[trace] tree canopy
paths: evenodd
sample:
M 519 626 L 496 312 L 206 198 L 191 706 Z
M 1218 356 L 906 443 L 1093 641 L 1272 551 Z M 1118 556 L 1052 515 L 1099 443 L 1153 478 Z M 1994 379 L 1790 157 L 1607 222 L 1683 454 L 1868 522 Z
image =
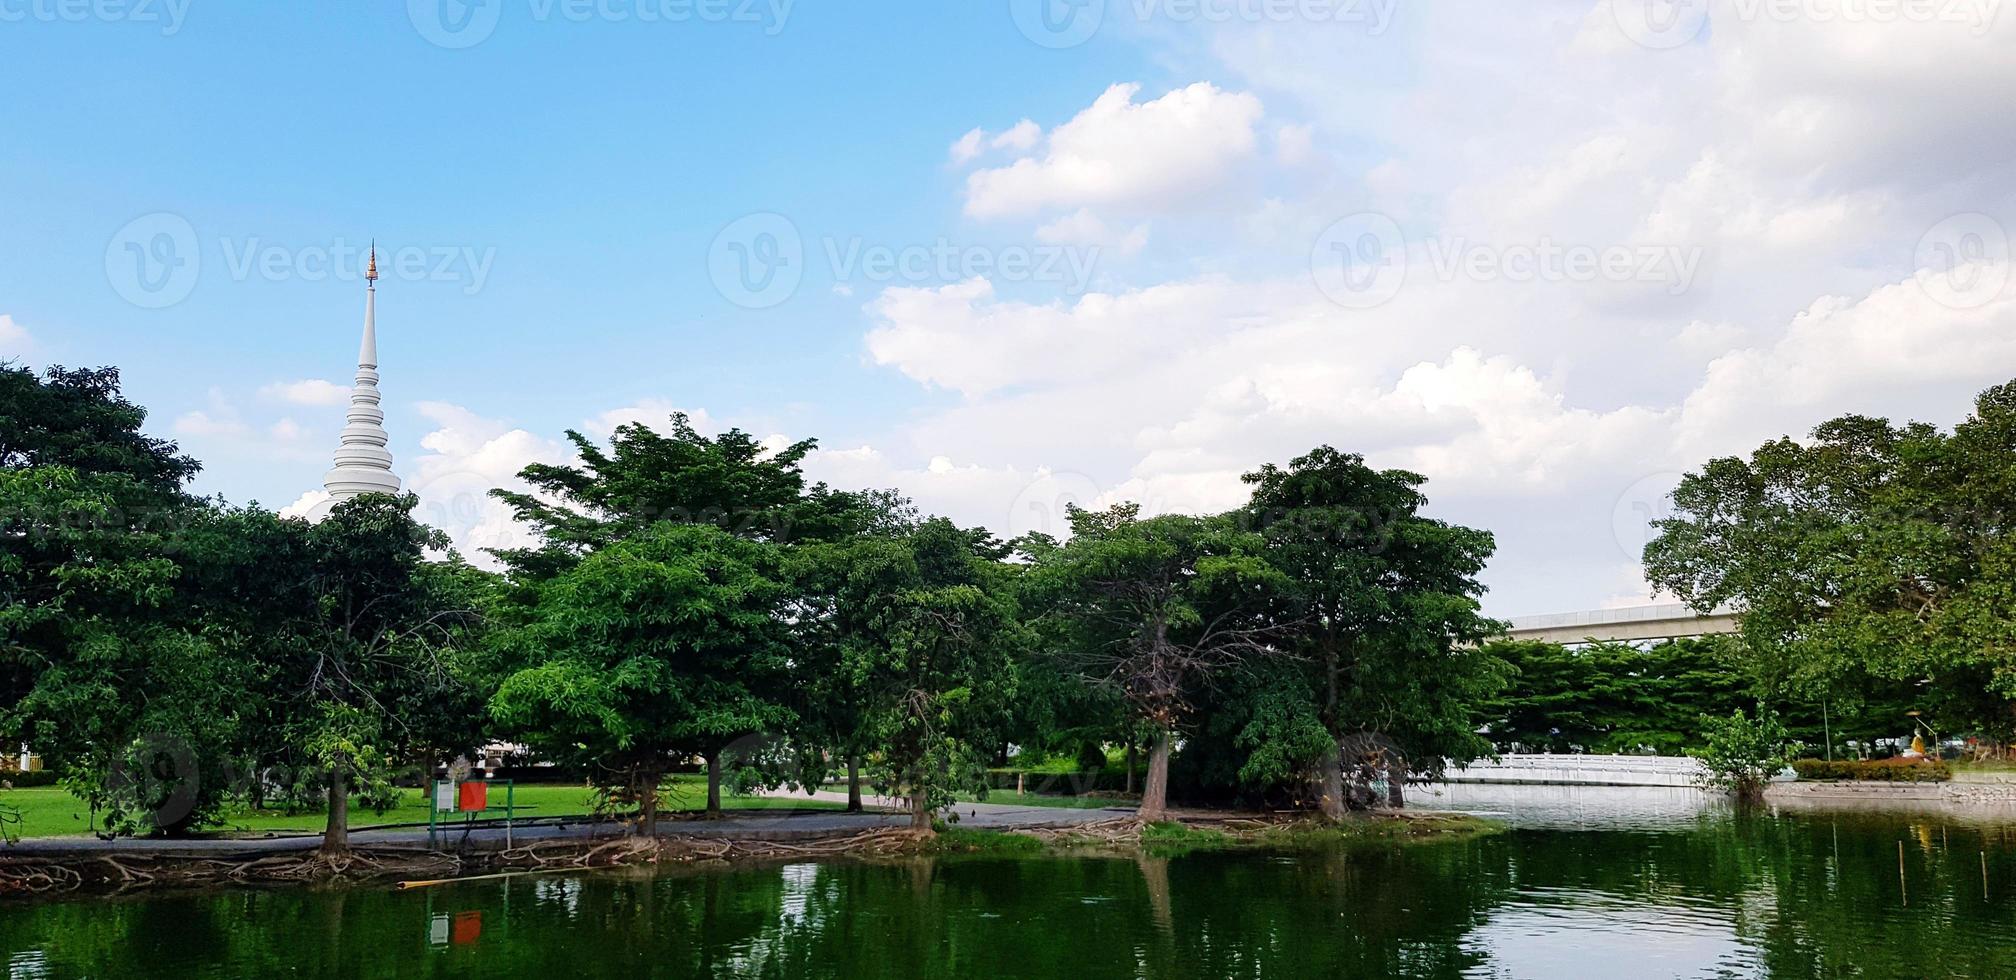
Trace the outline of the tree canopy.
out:
M 1850 415 L 1822 423 L 1805 443 L 1785 437 L 1765 444 L 1746 458 L 1718 458 L 1683 479 L 1673 496 L 1674 516 L 1657 523 L 1659 534 L 1644 550 L 1648 579 L 1703 611 L 1730 605 L 1742 610 L 1742 633 L 1756 670 L 1774 688 L 1829 692 L 1866 687 L 1870 680 L 1917 684 L 1921 708 L 1941 718 L 1944 730 L 1972 728 L 2005 743 L 2016 730 L 2010 702 L 2016 692 L 2016 540 L 2011 537 L 2011 507 L 2016 501 L 2016 383 L 1983 391 L 1971 416 L 1948 433 L 1933 426 Z

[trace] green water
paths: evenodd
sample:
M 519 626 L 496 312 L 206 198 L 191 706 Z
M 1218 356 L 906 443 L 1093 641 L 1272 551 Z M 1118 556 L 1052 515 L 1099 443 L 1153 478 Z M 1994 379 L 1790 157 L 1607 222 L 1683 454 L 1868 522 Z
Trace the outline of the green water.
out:
M 1805 812 L 1742 819 L 1685 791 L 1467 791 L 1441 798 L 1441 804 L 1504 813 L 1513 830 L 1464 841 L 1295 855 L 1205 854 L 1169 859 L 959 859 L 774 865 L 754 868 L 536 877 L 410 892 L 270 890 L 0 907 L 0 959 L 11 977 L 353 976 L 710 977 L 1521 977 L 2016 977 L 2016 828 L 1988 814 Z

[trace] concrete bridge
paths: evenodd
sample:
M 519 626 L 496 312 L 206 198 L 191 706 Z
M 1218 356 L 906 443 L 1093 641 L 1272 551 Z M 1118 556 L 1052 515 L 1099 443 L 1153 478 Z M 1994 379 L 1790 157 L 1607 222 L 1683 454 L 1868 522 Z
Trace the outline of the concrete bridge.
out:
M 1738 616 L 1734 609 L 1720 609 L 1704 616 L 1686 605 L 1674 603 L 1512 618 L 1507 637 L 1518 640 L 1533 640 L 1564 644 L 1656 641 L 1735 633 L 1738 629 Z
M 1703 769 L 1698 761 L 1684 757 L 1563 754 L 1506 754 L 1496 762 L 1486 759 L 1475 760 L 1463 768 L 1451 767 L 1441 781 L 1449 783 L 1477 783 L 1563 785 L 1694 787 Z

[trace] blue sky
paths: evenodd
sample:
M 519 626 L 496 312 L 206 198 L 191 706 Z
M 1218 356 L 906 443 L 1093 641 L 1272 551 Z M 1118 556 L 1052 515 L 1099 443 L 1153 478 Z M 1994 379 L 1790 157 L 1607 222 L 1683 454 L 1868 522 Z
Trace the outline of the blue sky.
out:
M 431 0 L 367 5 L 158 0 L 142 7 L 0 0 L 0 352 L 37 364 L 118 364 L 152 424 L 207 462 L 198 489 L 285 507 L 318 486 L 340 423 L 363 304 L 357 269 L 324 261 L 375 237 L 389 258 L 378 301 L 386 408 L 399 473 L 467 550 L 512 541 L 513 529 L 480 495 L 533 459 L 565 459 L 559 432 L 690 410 L 709 426 L 823 441 L 813 472 L 842 485 L 897 485 L 930 509 L 1005 532 L 1053 527 L 1063 501 L 1196 511 L 1236 505 L 1239 473 L 1326 442 L 1426 474 L 1436 514 L 1498 531 L 1488 609 L 1508 615 L 1648 601 L 1634 553 L 1678 473 L 1848 410 L 1956 422 L 1976 389 L 2016 376 L 2016 319 L 2006 229 L 2015 223 L 2012 16 L 1981 0 L 1971 20 L 1844 21 L 1715 0 L 1686 0 L 1678 22 L 1647 21 L 1644 0 L 1397 4 L 1383 0 L 993 0 L 940 4 L 727 4 L 725 22 L 682 0 Z M 736 285 L 746 255 L 783 257 L 771 292 Z M 1026 28 L 1046 4 L 1062 34 Z

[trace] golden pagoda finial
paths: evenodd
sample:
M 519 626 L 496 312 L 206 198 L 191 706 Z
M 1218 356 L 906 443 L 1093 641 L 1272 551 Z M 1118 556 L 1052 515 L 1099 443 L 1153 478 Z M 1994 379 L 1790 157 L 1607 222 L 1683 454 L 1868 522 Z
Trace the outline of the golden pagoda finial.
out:
M 365 278 L 373 284 L 378 277 L 375 258 L 375 240 L 373 238 L 370 249 L 370 255 Z

